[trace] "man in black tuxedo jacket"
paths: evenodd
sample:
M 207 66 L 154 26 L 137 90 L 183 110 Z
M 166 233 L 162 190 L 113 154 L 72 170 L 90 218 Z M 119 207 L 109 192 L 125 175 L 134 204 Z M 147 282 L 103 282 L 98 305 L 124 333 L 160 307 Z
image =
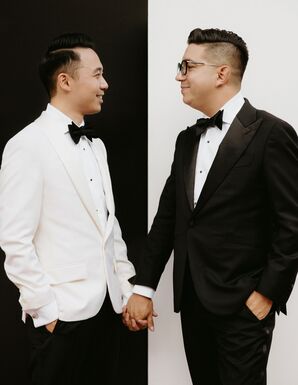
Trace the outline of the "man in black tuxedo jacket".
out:
M 289 124 L 266 112 L 253 107 L 241 94 L 241 81 L 248 59 L 248 52 L 245 42 L 233 32 L 215 29 L 194 29 L 188 39 L 188 46 L 179 65 L 176 80 L 180 82 L 184 103 L 202 112 L 206 116 L 179 134 L 170 176 L 167 180 L 161 196 L 159 205 L 135 279 L 134 295 L 129 299 L 125 321 L 133 331 L 146 326 L 153 329 L 153 308 L 151 299 L 171 253 L 174 248 L 174 290 L 175 312 L 180 311 L 185 350 L 193 383 L 201 385 L 266 385 L 266 368 L 275 321 L 275 313 L 281 311 L 286 313 L 286 303 L 292 290 L 297 272 L 298 250 L 298 142 L 296 132 Z

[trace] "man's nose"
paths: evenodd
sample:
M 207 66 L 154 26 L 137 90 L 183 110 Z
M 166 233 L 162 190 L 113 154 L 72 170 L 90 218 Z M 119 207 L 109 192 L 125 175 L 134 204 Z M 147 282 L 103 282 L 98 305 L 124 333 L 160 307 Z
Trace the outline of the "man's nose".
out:
M 100 83 L 100 88 L 105 90 L 108 89 L 109 86 L 107 82 L 104 77 L 102 77 L 101 84 Z
M 185 75 L 183 75 L 182 76 L 181 71 L 179 71 L 176 76 L 175 79 L 176 81 L 180 81 L 180 82 L 184 80 L 185 79 Z

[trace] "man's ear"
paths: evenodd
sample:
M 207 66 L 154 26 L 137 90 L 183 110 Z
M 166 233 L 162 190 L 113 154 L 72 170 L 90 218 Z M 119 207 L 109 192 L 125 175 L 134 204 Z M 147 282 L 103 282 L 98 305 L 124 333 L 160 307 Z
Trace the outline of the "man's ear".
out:
M 63 73 L 59 73 L 57 77 L 57 90 L 60 89 L 65 92 L 69 92 L 71 89 L 71 78 L 69 74 L 62 72 Z
M 231 76 L 231 67 L 227 65 L 223 65 L 218 67 L 217 72 L 216 84 L 217 86 L 221 86 L 227 83 L 229 80 Z

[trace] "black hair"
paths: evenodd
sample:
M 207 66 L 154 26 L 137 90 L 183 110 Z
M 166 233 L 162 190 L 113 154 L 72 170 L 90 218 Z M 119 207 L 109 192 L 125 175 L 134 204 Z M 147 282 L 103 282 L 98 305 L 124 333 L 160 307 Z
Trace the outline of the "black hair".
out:
M 238 67 L 240 79 L 243 77 L 249 57 L 247 46 L 243 39 L 235 33 L 231 31 L 217 29 L 213 28 L 209 29 L 205 29 L 195 28 L 189 35 L 188 40 L 188 44 L 206 44 L 210 50 L 218 56 L 229 56 L 232 61 L 235 62 L 236 66 Z
M 39 76 L 50 98 L 55 93 L 56 87 L 56 76 L 58 71 L 63 69 L 67 72 L 72 73 L 75 69 L 76 66 L 72 65 L 80 63 L 80 55 L 73 50 L 75 48 L 90 48 L 96 51 L 95 43 L 93 41 L 88 35 L 81 33 L 68 33 L 55 37 L 50 43 L 46 52 L 39 65 Z

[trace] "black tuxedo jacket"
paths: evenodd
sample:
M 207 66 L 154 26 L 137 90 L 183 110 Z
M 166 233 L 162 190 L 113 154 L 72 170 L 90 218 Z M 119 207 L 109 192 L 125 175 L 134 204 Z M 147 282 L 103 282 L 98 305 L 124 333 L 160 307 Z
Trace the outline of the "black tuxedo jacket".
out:
M 219 148 L 195 208 L 193 204 L 194 178 L 193 173 L 198 140 L 192 127 L 180 133 L 177 139 L 175 153 L 170 176 L 167 180 L 161 196 L 159 205 L 135 279 L 135 283 L 156 288 L 162 273 L 172 251 L 174 248 L 174 291 L 175 311 L 179 311 L 186 263 L 189 264 L 196 292 L 200 300 L 207 309 L 216 314 L 231 314 L 238 311 L 244 304 L 250 293 L 255 290 L 272 299 L 277 307 L 285 311 L 285 304 L 293 287 L 297 272 L 298 258 L 298 145 L 297 134 L 290 125 L 264 111 L 254 109 L 247 100 L 232 123 Z

